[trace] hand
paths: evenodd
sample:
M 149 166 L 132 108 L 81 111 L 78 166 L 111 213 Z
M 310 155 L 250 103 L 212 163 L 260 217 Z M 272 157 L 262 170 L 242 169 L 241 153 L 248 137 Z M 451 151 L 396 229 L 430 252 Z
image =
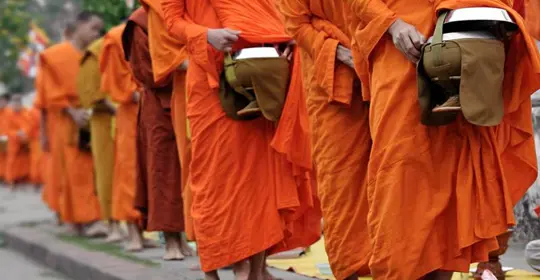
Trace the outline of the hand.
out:
M 140 97 L 141 97 L 139 92 L 138 91 L 134 91 L 132 97 L 132 102 L 136 104 L 139 103 L 140 99 Z
M 289 44 L 285 49 L 281 55 L 281 57 L 285 57 L 286 58 L 290 61 L 292 59 L 293 55 L 293 44 Z
M 189 64 L 189 60 L 187 59 L 183 61 L 182 64 L 179 65 L 177 69 L 178 70 L 183 71 L 187 71 Z
M 241 32 L 225 28 L 223 29 L 209 29 L 207 33 L 207 38 L 208 42 L 216 49 L 220 51 L 227 52 L 232 51 L 232 46 L 238 39 Z
M 392 36 L 393 42 L 396 47 L 407 57 L 407 59 L 414 63 L 418 62 L 420 58 L 420 53 L 422 45 L 426 42 L 425 37 L 413 26 L 405 22 L 398 18 L 390 27 L 387 32 Z
M 336 52 L 336 58 L 341 62 L 353 69 L 354 69 L 354 64 L 351 50 L 341 45 L 338 45 Z
M 90 116 L 84 109 L 74 109 L 72 108 L 67 111 L 73 120 L 79 128 L 87 127 L 89 122 Z

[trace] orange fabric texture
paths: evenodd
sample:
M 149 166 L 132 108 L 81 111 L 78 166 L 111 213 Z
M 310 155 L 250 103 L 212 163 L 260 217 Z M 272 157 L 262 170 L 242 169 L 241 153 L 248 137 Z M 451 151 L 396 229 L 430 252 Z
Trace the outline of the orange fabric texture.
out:
M 28 180 L 30 163 L 29 136 L 30 113 L 24 108 L 17 112 L 11 109 L 8 109 L 7 114 L 4 116 L 7 120 L 7 129 L 8 143 L 5 179 L 8 184 L 13 184 L 27 178 Z M 26 134 L 26 138 L 22 139 L 18 136 L 18 132 L 23 132 Z
M 217 90 L 223 55 L 208 44 L 206 36 L 208 28 L 230 27 L 242 31 L 243 40 L 249 40 L 249 44 L 264 42 L 284 42 L 290 39 L 284 32 L 273 2 L 264 0 L 254 1 L 162 0 L 162 7 L 169 32 L 178 39 L 186 42 L 190 60 L 186 78 L 186 85 L 188 100 L 186 109 L 191 131 L 192 157 L 190 175 L 193 198 L 191 209 L 202 269 L 209 271 L 229 265 L 266 250 L 272 253 L 294 248 L 309 246 L 320 238 L 320 210 L 310 179 L 311 160 L 308 130 L 302 123 L 307 124 L 307 114 L 302 115 L 302 81 L 299 56 L 295 55 L 290 89 L 281 120 L 276 129 L 275 124 L 262 119 L 240 122 L 228 118 L 221 107 Z M 258 18 L 257 25 L 247 20 Z M 265 18 L 260 14 L 277 16 Z M 303 147 L 298 151 L 291 147 Z
M 354 274 L 363 275 L 369 274 L 370 245 L 367 229 L 367 214 L 368 210 L 366 173 L 371 144 L 368 119 L 368 107 L 361 99 L 360 89 L 353 92 L 353 82 L 356 76 L 354 70 L 336 60 L 336 48 L 340 44 L 350 49 L 352 36 L 349 27 L 348 16 L 350 12 L 345 3 L 328 0 L 281 0 L 277 6 L 283 15 L 286 29 L 294 38 L 304 54 L 302 62 L 305 83 L 307 91 L 307 106 L 312 128 L 313 159 L 317 177 L 317 186 L 323 214 L 326 251 L 328 255 L 333 274 L 338 279 L 344 279 Z
M 375 279 L 418 279 L 433 270 L 468 271 L 470 263 L 488 260 L 488 252 L 498 249 L 497 237 L 514 224 L 513 207 L 535 180 L 537 175 L 536 159 L 532 134 L 530 95 L 540 86 L 540 60 L 534 43 L 526 31 L 522 18 L 509 8 L 512 3 L 493 0 L 473 0 L 469 1 L 449 0 L 423 1 L 381 0 L 349 0 L 352 12 L 362 23 L 355 32 L 356 43 L 354 47 L 357 70 L 363 82 L 364 98 L 371 100 L 369 120 L 373 144 L 368 170 L 368 196 L 370 204 L 368 223 L 373 249 L 370 267 Z M 505 114 L 503 122 L 496 127 L 476 127 L 459 118 L 454 124 L 442 127 L 427 127 L 420 124 L 420 112 L 417 101 L 416 67 L 399 52 L 386 32 L 391 23 L 398 17 L 413 25 L 427 38 L 433 33 L 436 19 L 435 10 L 487 6 L 508 9 L 522 31 L 512 38 L 507 51 L 504 86 Z
M 126 24 L 122 24 L 113 28 L 105 35 L 100 60 L 100 69 L 102 73 L 101 92 L 108 92 L 113 100 L 119 104 L 116 114 L 115 157 L 115 162 L 113 184 L 112 217 L 116 220 L 134 222 L 138 222 L 140 218 L 140 212 L 136 210 L 134 205 L 136 185 L 136 138 L 138 105 L 133 100 L 133 94 L 138 87 L 130 69 L 129 64 L 125 61 L 121 36 Z
M 540 40 L 540 1 L 536 0 L 524 0 L 524 6 L 525 14 L 524 12 L 525 25 L 529 32 L 531 36 L 535 38 L 536 40 Z
M 160 83 L 166 81 L 172 77 L 173 85 L 173 92 L 170 102 L 172 123 L 175 133 L 177 146 L 181 167 L 181 173 L 182 194 L 184 209 L 184 230 L 189 240 L 195 240 L 191 210 L 192 193 L 189 184 L 189 174 L 191 158 L 191 141 L 187 134 L 188 126 L 186 112 L 185 77 L 186 71 L 177 71 L 178 66 L 186 60 L 188 55 L 185 43 L 171 36 L 167 31 L 160 0 L 145 0 L 141 2 L 146 10 L 148 15 L 148 26 L 149 48 L 152 61 L 152 70 L 155 82 Z
M 43 151 L 42 150 L 40 140 L 40 128 L 41 114 L 39 110 L 35 108 L 29 109 L 30 119 L 28 131 L 30 143 L 30 169 L 29 174 L 30 182 L 34 184 L 40 184 L 44 183 L 44 168 L 45 168 Z
M 0 135 L 4 136 L 8 136 L 6 134 L 6 128 L 7 122 L 5 116 L 6 116 L 8 111 L 7 107 L 5 108 L 0 109 Z M 6 164 L 7 156 L 7 144 L 6 147 L 5 145 L 6 149 L 5 151 L 0 151 L 0 178 L 5 179 Z
M 43 196 L 50 208 L 60 213 L 62 220 L 68 223 L 84 223 L 96 221 L 100 219 L 99 206 L 94 187 L 93 174 L 93 164 L 91 154 L 79 151 L 73 140 L 77 129 L 76 125 L 70 117 L 64 112 L 65 107 L 78 107 L 78 96 L 75 89 L 80 60 L 83 54 L 69 42 L 64 42 L 53 46 L 41 53 L 38 74 L 36 81 L 37 96 L 35 106 L 46 112 L 46 128 L 50 151 L 48 162 L 48 171 Z

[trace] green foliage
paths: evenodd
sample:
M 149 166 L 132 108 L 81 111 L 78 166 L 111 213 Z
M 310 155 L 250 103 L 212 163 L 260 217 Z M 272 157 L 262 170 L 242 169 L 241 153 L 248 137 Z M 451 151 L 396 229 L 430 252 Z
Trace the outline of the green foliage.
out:
M 32 18 L 28 11 L 31 1 L 29 0 L 0 0 L 0 60 L 2 63 L 0 66 L 0 81 L 6 84 L 9 91 L 20 91 L 24 88 L 24 84 L 26 80 L 21 74 L 17 66 L 17 62 L 21 51 L 26 47 L 28 39 L 29 24 Z
M 83 0 L 82 9 L 86 10 L 99 13 L 103 18 L 105 22 L 107 30 L 116 25 L 120 24 L 123 20 L 127 19 L 132 12 L 139 6 L 138 1 L 134 1 L 136 5 L 133 9 L 128 8 L 124 0 Z

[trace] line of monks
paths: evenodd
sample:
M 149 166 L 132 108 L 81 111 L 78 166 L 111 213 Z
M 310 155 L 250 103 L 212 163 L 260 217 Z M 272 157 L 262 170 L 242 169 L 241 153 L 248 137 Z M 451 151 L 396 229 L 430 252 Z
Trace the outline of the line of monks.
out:
M 152 244 L 143 238 L 142 231 L 164 231 L 167 243 L 165 259 L 181 259 L 192 253 L 181 233 L 197 243 L 201 266 L 207 279 L 220 279 L 217 270 L 232 265 L 237 279 L 270 279 L 265 262 L 269 255 L 313 244 L 321 238 L 321 217 L 329 261 L 336 279 L 351 279 L 370 274 L 376 279 L 450 279 L 453 271 L 468 271 L 470 263 L 486 261 L 489 253 L 500 247 L 496 238 L 514 224 L 513 207 L 538 176 L 532 132 L 530 95 L 540 87 L 540 58 L 533 37 L 540 39 L 539 2 L 531 0 L 428 0 L 140 0 L 142 6 L 128 20 L 102 36 L 103 22 L 97 14 L 81 12 L 68 39 L 45 50 L 41 55 L 36 85 L 37 95 L 34 106 L 42 115 L 24 111 L 31 124 L 26 135 L 11 128 L 8 138 L 40 142 L 46 159 L 43 199 L 76 233 L 94 236 L 106 233 L 109 243 L 126 239 L 118 223 L 128 222 L 127 250 L 140 250 Z M 440 127 L 422 126 L 418 107 L 415 66 L 421 45 L 433 32 L 438 11 L 479 6 L 507 9 L 521 29 L 508 44 L 504 84 L 505 116 L 502 124 L 492 127 L 477 127 L 460 118 L 451 125 Z M 283 56 L 289 60 L 291 74 L 286 98 L 279 121 L 271 122 L 262 117 L 249 121 L 238 121 L 226 115 L 220 101 L 220 81 L 226 54 L 250 47 L 287 44 Z M 10 159 L 11 144 L 7 146 L 6 166 L 20 167 L 29 159 Z M 18 177 L 8 168 L 5 175 L 6 181 Z M 15 104 L 8 115 L 22 114 Z

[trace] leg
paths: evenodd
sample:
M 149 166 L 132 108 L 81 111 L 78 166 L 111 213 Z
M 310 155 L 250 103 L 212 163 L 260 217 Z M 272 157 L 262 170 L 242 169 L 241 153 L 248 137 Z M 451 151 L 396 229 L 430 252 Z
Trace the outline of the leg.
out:
M 249 262 L 250 266 L 249 277 L 250 280 L 260 280 L 265 279 L 266 263 L 266 252 L 261 252 L 251 257 Z
M 109 234 L 105 241 L 107 243 L 116 243 L 121 241 L 124 239 L 124 235 L 120 227 L 120 226 L 119 222 L 112 220 L 110 222 L 109 220 L 109 225 L 110 229 L 109 230 Z
M 129 223 L 128 224 L 128 243 L 126 246 L 126 251 L 134 252 L 137 251 L 141 251 L 143 248 L 143 240 L 142 233 L 137 224 L 131 222 Z
M 184 256 L 181 251 L 181 237 L 179 233 L 164 232 L 164 237 L 165 235 L 166 251 L 165 255 L 162 259 L 170 261 L 173 260 L 183 260 Z
M 235 276 L 235 280 L 246 280 L 250 279 L 250 263 L 246 260 L 233 264 L 233 271 Z
M 217 271 L 212 271 L 210 272 L 206 272 L 205 275 L 205 280 L 219 280 L 219 277 Z
M 424 280 L 451 280 L 452 276 L 453 276 L 453 272 L 438 270 L 440 271 L 436 271 L 429 274 L 424 277 Z

